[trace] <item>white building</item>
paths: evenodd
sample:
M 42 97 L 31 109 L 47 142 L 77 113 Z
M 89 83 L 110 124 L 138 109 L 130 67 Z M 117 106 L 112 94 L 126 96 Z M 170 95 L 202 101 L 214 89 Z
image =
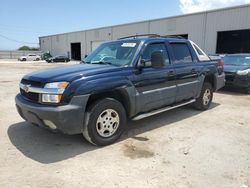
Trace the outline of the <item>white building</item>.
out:
M 39 37 L 40 47 L 43 52 L 49 51 L 53 55 L 67 55 L 74 59 L 79 59 L 89 53 L 101 43 L 104 41 L 114 40 L 121 37 L 139 34 L 145 34 L 147 33 L 165 35 L 180 35 L 189 39 L 190 39 L 196 43 L 209 54 L 220 53 L 233 53 L 246 52 L 250 53 L 250 4 L 239 6 L 226 8 L 196 13 L 151 20 L 106 27 L 80 31 L 47 36 Z

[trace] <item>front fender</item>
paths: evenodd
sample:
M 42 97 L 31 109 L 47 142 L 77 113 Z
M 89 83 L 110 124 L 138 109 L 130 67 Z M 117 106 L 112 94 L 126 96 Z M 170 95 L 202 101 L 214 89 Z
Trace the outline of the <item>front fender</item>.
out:
M 122 95 L 128 105 L 129 109 L 128 108 L 129 114 L 128 114 L 131 118 L 131 116 L 135 115 L 135 104 L 136 90 L 132 83 L 125 77 L 118 76 L 114 76 L 114 77 L 103 78 L 87 81 L 81 84 L 76 90 L 74 95 L 82 95 L 87 94 L 94 95 L 94 94 L 118 92 Z

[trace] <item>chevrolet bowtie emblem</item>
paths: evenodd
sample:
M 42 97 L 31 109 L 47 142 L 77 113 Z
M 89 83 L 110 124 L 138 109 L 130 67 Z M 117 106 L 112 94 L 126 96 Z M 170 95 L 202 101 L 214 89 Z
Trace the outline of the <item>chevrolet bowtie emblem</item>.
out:
M 27 94 L 29 91 L 29 89 L 30 85 L 25 85 L 24 84 L 23 89 Z

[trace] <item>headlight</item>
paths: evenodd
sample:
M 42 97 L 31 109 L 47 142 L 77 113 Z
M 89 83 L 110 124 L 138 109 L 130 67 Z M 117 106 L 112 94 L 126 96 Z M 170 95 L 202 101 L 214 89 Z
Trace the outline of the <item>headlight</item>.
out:
M 43 87 L 46 89 L 51 89 L 51 92 L 53 89 L 53 94 L 45 93 L 47 94 L 42 94 L 42 102 L 47 103 L 60 103 L 62 98 L 62 95 L 65 89 L 68 85 L 70 83 L 66 82 L 56 82 L 52 83 L 48 83 Z
M 52 83 L 48 83 L 43 87 L 46 88 L 60 89 L 64 89 L 63 90 L 67 87 L 69 83 L 67 82 L 56 82 Z
M 238 76 L 239 75 L 246 75 L 250 73 L 250 69 L 245 69 L 247 70 L 237 71 Z

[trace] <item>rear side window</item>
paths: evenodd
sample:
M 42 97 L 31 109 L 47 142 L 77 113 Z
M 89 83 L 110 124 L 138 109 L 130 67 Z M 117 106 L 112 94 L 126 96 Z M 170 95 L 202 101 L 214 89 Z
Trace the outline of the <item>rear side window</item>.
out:
M 200 55 L 201 56 L 205 54 L 195 45 L 193 45 L 195 49 L 199 56 Z
M 192 63 L 192 57 L 189 49 L 186 43 L 171 43 L 171 44 L 175 58 L 175 63 L 179 64 L 184 63 Z
M 202 49 L 198 47 L 194 42 L 190 41 L 195 50 L 197 56 L 199 61 L 208 61 L 211 59 L 201 50 Z
M 151 62 L 151 56 L 153 52 L 159 51 L 163 52 L 163 53 L 165 60 L 165 65 L 168 65 L 170 63 L 168 54 L 166 48 L 165 44 L 163 43 L 152 43 L 154 44 L 149 44 L 146 48 L 143 53 L 142 58 L 145 62 L 145 66 L 148 67 L 150 67 L 152 65 Z

